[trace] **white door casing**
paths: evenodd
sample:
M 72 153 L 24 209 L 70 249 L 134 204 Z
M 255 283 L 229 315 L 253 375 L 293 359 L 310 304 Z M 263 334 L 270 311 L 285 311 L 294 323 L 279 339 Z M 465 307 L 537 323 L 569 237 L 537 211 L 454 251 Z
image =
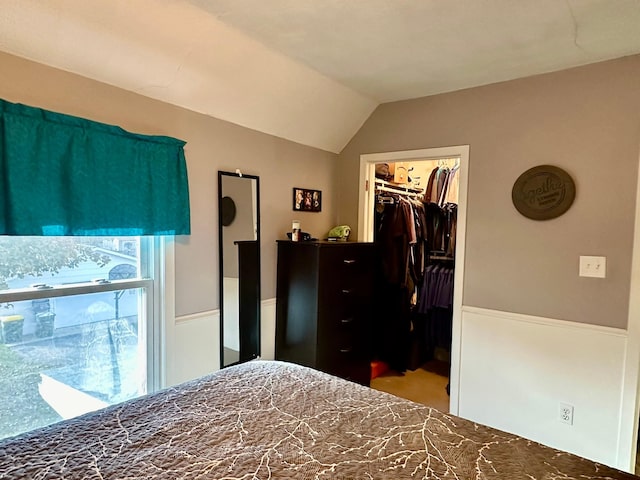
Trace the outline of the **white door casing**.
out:
M 460 158 L 459 179 L 459 187 L 455 262 L 456 266 L 454 284 L 452 342 L 451 353 L 450 390 L 450 400 L 449 413 L 458 414 L 459 408 L 459 387 L 462 303 L 463 292 L 467 199 L 469 157 L 469 145 L 456 146 L 360 155 L 359 213 L 358 218 L 358 241 L 373 242 L 375 191 L 375 163 L 391 163 L 403 161 L 409 161 L 414 162 L 456 158 Z

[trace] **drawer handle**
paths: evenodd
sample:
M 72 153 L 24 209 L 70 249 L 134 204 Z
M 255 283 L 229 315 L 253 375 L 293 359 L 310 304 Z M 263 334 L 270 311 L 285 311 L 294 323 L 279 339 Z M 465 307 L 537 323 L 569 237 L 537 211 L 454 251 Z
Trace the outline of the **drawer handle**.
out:
M 348 324 L 353 322 L 353 318 L 344 318 L 346 319 L 341 319 L 341 323 L 344 324 Z
M 354 259 L 347 259 L 343 260 L 344 263 L 348 265 L 350 265 L 356 263 L 356 260 Z
M 340 351 L 342 353 L 349 353 L 353 350 L 352 349 L 351 347 L 347 348 L 341 348 Z

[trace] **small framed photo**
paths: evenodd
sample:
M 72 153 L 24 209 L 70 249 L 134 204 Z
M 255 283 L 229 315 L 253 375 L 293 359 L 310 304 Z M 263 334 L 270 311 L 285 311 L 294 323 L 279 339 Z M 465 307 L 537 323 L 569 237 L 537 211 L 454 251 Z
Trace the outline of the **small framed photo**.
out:
M 293 190 L 293 210 L 297 211 L 320 212 L 322 203 L 321 195 L 321 191 L 294 187 Z

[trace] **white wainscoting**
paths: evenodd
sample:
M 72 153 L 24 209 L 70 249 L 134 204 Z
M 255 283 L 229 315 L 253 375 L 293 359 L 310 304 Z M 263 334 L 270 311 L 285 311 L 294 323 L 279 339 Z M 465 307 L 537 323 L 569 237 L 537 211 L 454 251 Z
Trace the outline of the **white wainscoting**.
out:
M 174 385 L 220 369 L 220 311 L 216 309 L 210 311 L 178 317 L 176 318 L 174 330 L 174 354 L 166 359 L 169 364 L 167 370 L 173 374 L 168 380 L 168 385 Z
M 462 310 L 461 333 L 459 395 L 459 416 L 488 425 L 621 469 L 628 469 L 626 452 L 620 455 L 620 424 L 623 419 L 621 410 L 627 341 L 627 331 L 622 330 L 464 306 Z M 559 421 L 559 407 L 560 401 L 574 406 L 574 425 L 568 425 Z
M 174 385 L 220 369 L 220 311 L 217 309 L 205 312 L 177 317 L 173 329 L 172 351 L 167 353 L 167 385 Z M 276 298 L 261 301 L 261 359 L 273 359 L 275 346 L 275 324 Z
M 224 311 L 223 320 L 224 330 L 226 339 L 225 346 L 238 352 L 240 348 L 239 331 L 239 306 L 238 302 L 239 294 L 239 278 L 235 277 L 223 277 L 224 305 L 228 306 Z
M 261 306 L 261 353 L 260 358 L 266 360 L 271 360 L 275 359 L 275 339 L 276 317 L 276 298 L 263 300 Z

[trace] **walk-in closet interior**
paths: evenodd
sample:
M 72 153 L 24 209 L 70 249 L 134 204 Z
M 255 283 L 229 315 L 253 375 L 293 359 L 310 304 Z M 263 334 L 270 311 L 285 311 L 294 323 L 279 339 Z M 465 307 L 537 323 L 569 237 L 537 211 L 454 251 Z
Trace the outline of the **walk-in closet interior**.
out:
M 372 344 L 372 387 L 394 393 L 437 408 L 448 410 L 448 381 L 452 336 L 453 301 L 458 197 L 458 172 L 460 165 L 458 157 L 441 159 L 375 164 L 375 187 L 374 240 L 379 253 L 375 285 L 376 306 L 374 310 Z

